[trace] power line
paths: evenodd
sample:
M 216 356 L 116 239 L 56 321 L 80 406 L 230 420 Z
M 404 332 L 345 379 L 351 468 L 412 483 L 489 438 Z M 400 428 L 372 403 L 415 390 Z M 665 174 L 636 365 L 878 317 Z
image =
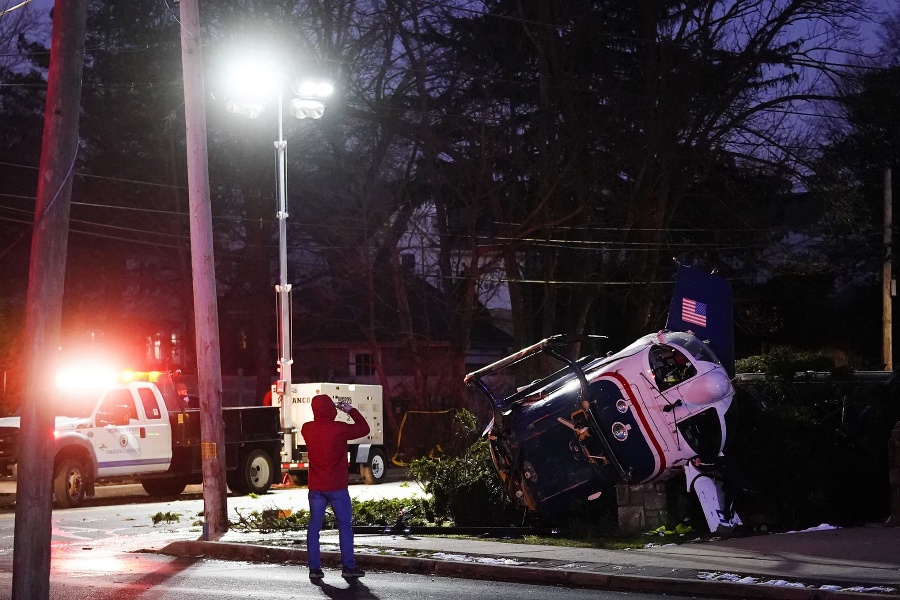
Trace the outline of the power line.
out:
M 549 242 L 525 240 L 532 247 L 538 247 L 588 251 L 593 252 L 601 251 L 617 253 L 626 252 L 654 252 L 679 247 L 691 249 L 713 249 L 721 251 L 749 250 L 766 248 L 770 246 L 764 243 L 744 244 L 703 242 L 691 243 L 674 243 L 665 240 L 658 242 L 631 245 L 623 243 L 582 241 L 577 242 L 565 241 Z M 71 219 L 72 223 L 121 231 L 137 233 L 143 235 L 164 236 L 181 240 L 188 240 L 189 236 L 105 224 L 90 221 Z M 131 237 L 124 237 L 87 230 L 72 228 L 74 232 L 127 242 L 141 243 L 170 248 L 185 248 L 164 243 L 158 243 Z M 359 249 L 357 244 L 348 245 L 326 244 L 312 242 L 307 245 L 289 245 L 290 250 L 310 250 L 325 251 L 334 250 L 341 251 Z M 1 221 L 31 225 L 31 221 L 0 216 Z M 405 250 L 418 249 L 418 245 L 404 248 Z M 227 253 L 233 255 L 234 251 L 225 249 Z M 514 243 L 521 240 L 509 239 Z M 572 244 L 581 244 L 580 248 Z M 607 247 L 598 248 L 599 244 Z M 274 245 L 265 247 L 274 248 Z
M 108 176 L 99 175 L 81 172 L 75 172 L 73 175 L 86 178 L 144 185 L 160 187 L 186 191 L 188 188 L 185 186 L 155 182 Z M 38 166 L 0 161 L 0 165 L 35 170 L 39 170 Z
M 781 233 L 793 230 L 790 226 L 758 228 L 749 227 L 743 228 L 715 228 L 711 227 L 683 228 L 674 227 L 664 228 L 650 228 L 597 225 L 580 225 L 576 226 L 553 226 L 548 231 L 558 233 L 569 231 L 611 232 L 615 233 L 632 232 L 701 233 Z M 582 240 L 571 240 L 551 238 L 522 238 L 498 236 L 492 236 L 491 239 L 503 242 L 521 242 L 564 245 L 569 244 L 601 245 L 618 244 L 614 241 Z M 130 211 L 181 217 L 188 217 L 187 212 L 72 201 L 73 206 Z M 317 229 L 340 231 L 378 231 L 379 227 L 336 225 L 332 223 L 314 224 Z M 273 219 L 263 219 L 233 216 L 223 216 L 215 215 L 214 219 L 227 221 L 257 223 L 274 223 Z M 514 228 L 523 227 L 521 223 L 497 221 L 496 225 Z M 31 211 L 12 207 L 0 206 L 0 210 L 7 210 L 26 213 Z M 35 200 L 34 196 L 23 196 L 0 193 L 0 196 L 10 196 L 23 199 Z M 441 234 L 429 233 L 425 237 L 433 236 L 441 237 Z M 313 223 L 300 223 L 300 225 L 313 225 Z M 630 245 L 640 245 L 638 241 Z M 443 234 L 448 237 L 453 234 Z

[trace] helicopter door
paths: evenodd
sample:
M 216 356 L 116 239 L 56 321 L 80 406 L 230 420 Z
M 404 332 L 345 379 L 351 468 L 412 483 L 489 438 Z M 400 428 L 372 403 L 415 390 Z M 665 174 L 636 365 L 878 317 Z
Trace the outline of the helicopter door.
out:
M 697 370 L 686 355 L 680 350 L 674 347 L 666 345 L 655 345 L 650 348 L 648 358 L 656 387 L 659 391 L 667 396 L 666 391 L 697 375 Z
M 677 430 L 677 421 L 685 417 L 689 414 L 687 405 L 681 394 L 680 389 L 681 384 L 697 376 L 697 370 L 688 357 L 680 349 L 667 345 L 652 345 L 648 354 L 650 370 L 653 375 L 653 396 L 650 400 L 656 404 L 656 410 L 651 412 L 655 419 L 661 419 L 660 428 L 671 432 L 672 437 L 666 436 L 675 446 L 680 448 Z

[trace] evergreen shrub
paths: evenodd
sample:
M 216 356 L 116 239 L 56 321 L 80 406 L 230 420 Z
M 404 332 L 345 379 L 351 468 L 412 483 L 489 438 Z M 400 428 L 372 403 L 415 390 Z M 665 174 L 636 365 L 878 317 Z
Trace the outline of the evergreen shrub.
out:
M 449 521 L 458 526 L 504 526 L 510 523 L 515 512 L 512 503 L 492 465 L 488 443 L 485 439 L 479 438 L 456 456 L 444 456 L 436 458 L 423 457 L 415 460 L 410 464 L 409 471 L 426 493 L 432 494 L 434 517 L 437 522 Z M 471 438 L 476 429 L 475 416 L 467 411 L 460 411 L 456 417 L 456 436 L 464 439 Z
M 806 528 L 823 523 L 844 526 L 883 521 L 889 513 L 888 444 L 893 426 L 900 418 L 896 389 L 884 384 L 863 383 L 853 378 L 852 373 L 835 371 L 825 355 L 782 348 L 770 354 L 737 361 L 738 372 L 765 373 L 764 380 L 738 384 L 735 400 L 726 416 L 728 431 L 726 454 L 738 464 L 740 470 L 729 473 L 746 489 L 738 500 L 738 512 L 750 525 L 763 523 L 778 529 Z M 813 381 L 802 374 L 809 371 L 831 373 L 823 379 Z

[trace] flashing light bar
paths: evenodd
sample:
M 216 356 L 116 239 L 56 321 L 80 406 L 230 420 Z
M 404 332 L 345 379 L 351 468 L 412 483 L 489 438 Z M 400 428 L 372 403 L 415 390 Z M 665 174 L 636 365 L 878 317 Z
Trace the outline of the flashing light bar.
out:
M 119 374 L 120 381 L 124 382 L 145 381 L 153 383 L 159 380 L 164 373 L 160 371 L 124 371 Z
M 107 387 L 115 384 L 118 380 L 117 373 L 112 369 L 105 367 L 93 365 L 95 366 L 84 366 L 67 368 L 62 370 L 57 374 L 56 381 L 57 387 L 61 389 L 91 389 Z
M 108 366 L 84 364 L 63 368 L 56 376 L 56 386 L 60 389 L 101 389 L 119 384 L 143 381 L 153 383 L 157 382 L 164 373 L 160 371 L 124 371 L 118 372 Z

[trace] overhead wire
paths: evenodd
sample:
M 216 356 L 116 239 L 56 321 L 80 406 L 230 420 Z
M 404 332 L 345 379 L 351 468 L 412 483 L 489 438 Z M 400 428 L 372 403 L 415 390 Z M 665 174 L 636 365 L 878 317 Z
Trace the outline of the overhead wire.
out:
M 787 226 L 752 228 L 699 227 L 695 228 L 663 227 L 658 228 L 614 226 L 598 224 L 586 224 L 584 225 L 557 225 L 550 227 L 547 231 L 559 233 L 567 231 L 620 232 L 655 232 L 708 234 L 709 233 L 737 233 L 741 232 L 764 233 L 781 233 L 792 229 Z M 71 201 L 72 206 L 139 212 L 185 218 L 189 216 L 189 212 L 132 206 L 127 206 L 89 202 Z M 551 238 L 536 238 L 532 237 L 520 238 L 492 235 L 491 239 L 506 242 L 523 242 L 567 244 L 571 243 L 594 244 L 616 243 L 594 240 L 570 240 Z M 364 225 L 355 226 L 341 225 L 331 222 L 316 224 L 318 229 L 357 232 L 364 232 L 373 229 Z M 242 217 L 233 215 L 213 215 L 213 219 L 251 223 L 275 223 L 275 219 Z M 497 220 L 494 224 L 513 229 L 521 227 L 522 223 L 515 223 Z M 15 195 L 0 192 L 0 196 L 10 196 L 20 199 L 35 200 L 35 196 Z M 0 210 L 8 210 L 16 212 L 32 212 L 24 209 L 0 205 Z M 297 222 L 298 225 L 308 225 L 308 223 Z

